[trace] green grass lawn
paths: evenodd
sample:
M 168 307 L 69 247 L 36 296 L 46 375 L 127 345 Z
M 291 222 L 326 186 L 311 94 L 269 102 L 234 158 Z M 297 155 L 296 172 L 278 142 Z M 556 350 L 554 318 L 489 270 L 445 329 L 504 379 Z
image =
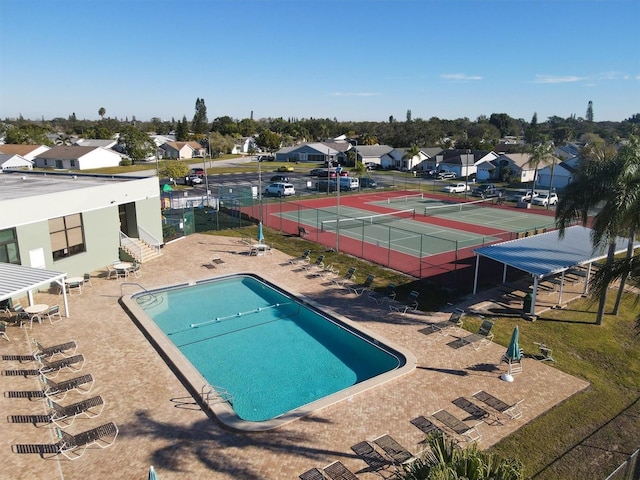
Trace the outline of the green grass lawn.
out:
M 515 323 L 520 327 L 520 345 L 528 355 L 540 354 L 533 342 L 541 342 L 553 349 L 554 367 L 590 382 L 590 387 L 532 421 L 490 449 L 501 456 L 518 458 L 524 464 L 526 477 L 538 480 L 567 479 L 604 479 L 633 452 L 640 447 L 640 337 L 635 329 L 635 318 L 640 307 L 637 295 L 625 294 L 618 316 L 606 315 L 602 326 L 595 325 L 597 305 L 591 299 L 581 299 L 571 303 L 567 308 L 547 311 L 535 323 L 518 318 L 494 317 L 494 341 L 507 347 Z M 389 281 L 398 284 L 402 294 L 420 286 L 421 282 L 395 271 L 340 253 L 328 252 L 320 245 L 266 229 L 265 235 L 274 247 L 293 256 L 298 256 L 306 248 L 312 249 L 312 258 L 320 254 L 326 254 L 325 263 L 332 263 L 344 273 L 351 266 L 357 267 L 362 279 L 367 274 L 376 275 L 375 285 L 381 290 Z M 258 227 L 248 227 L 243 229 L 214 233 L 239 237 L 246 236 L 255 238 Z M 482 319 L 470 316 L 465 319 L 465 328 L 472 332 L 477 331 Z M 436 309 L 435 299 L 429 298 L 421 301 L 421 309 Z M 611 311 L 616 291 L 611 289 L 606 313 Z M 526 371 L 516 377 L 516 381 L 526 381 Z

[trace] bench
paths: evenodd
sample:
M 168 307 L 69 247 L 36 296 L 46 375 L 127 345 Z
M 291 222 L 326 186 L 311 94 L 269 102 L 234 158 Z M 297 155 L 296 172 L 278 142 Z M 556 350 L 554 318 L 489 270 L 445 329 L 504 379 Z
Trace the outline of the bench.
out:
M 308 233 L 305 228 L 306 227 L 300 226 L 298 226 L 298 233 L 299 237 L 303 237 L 304 235 L 308 235 Z

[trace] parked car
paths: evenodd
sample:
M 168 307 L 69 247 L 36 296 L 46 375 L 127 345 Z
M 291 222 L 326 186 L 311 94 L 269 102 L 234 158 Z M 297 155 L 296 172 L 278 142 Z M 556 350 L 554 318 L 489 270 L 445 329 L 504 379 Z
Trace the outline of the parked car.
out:
M 457 178 L 457 176 L 455 172 L 449 171 L 442 171 L 437 174 L 437 179 L 441 179 L 439 180 L 446 179 L 450 179 Z
M 536 191 L 526 190 L 516 190 L 518 191 L 511 192 L 507 198 L 507 200 L 519 203 L 525 202 L 529 202 L 540 194 Z
M 359 179 L 360 187 L 363 188 L 377 188 L 377 182 L 373 179 L 369 177 L 362 177 Z
M 436 170 L 432 169 L 428 169 L 424 171 L 423 170 L 422 176 L 428 178 L 430 178 L 436 176 L 437 173 Z
M 203 168 L 192 168 L 190 172 L 191 174 L 202 178 L 203 176 L 204 178 L 205 173 Z
M 458 182 L 460 183 L 452 184 L 448 185 L 443 188 L 443 191 L 450 193 L 462 193 L 466 192 L 471 191 L 471 188 L 467 183 L 463 182 Z
M 541 193 L 530 201 L 534 205 L 544 206 L 551 205 L 556 205 L 558 202 L 558 197 L 556 193 Z
M 325 171 L 325 169 L 321 168 L 313 168 L 309 173 L 310 176 L 318 176 L 322 175 Z
M 365 168 L 370 171 L 373 170 L 379 169 L 381 167 L 380 164 L 378 164 L 374 162 L 366 162 L 365 164 Z
M 475 197 L 487 198 L 496 197 L 498 196 L 499 192 L 495 185 L 491 184 L 485 184 L 473 189 L 471 194 Z
M 203 178 L 199 176 L 195 175 L 191 175 L 187 177 L 187 181 L 186 183 L 190 185 L 194 185 L 203 183 Z
M 289 183 L 289 177 L 288 177 L 285 175 L 275 175 L 270 178 L 271 183 L 272 182 L 280 182 Z
M 280 172 L 292 172 L 294 171 L 294 167 L 285 165 L 277 168 L 277 171 Z
M 295 189 L 293 185 L 289 183 L 278 182 L 270 184 L 266 187 L 265 192 L 266 195 L 274 195 L 279 197 L 295 195 Z

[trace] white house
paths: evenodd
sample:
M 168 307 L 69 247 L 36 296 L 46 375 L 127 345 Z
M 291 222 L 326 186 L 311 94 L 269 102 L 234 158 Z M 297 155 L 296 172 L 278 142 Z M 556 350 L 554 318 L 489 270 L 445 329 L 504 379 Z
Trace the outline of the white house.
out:
M 357 150 L 358 160 L 364 164 L 371 163 L 379 165 L 385 169 L 395 168 L 395 159 L 389 154 L 394 150 L 393 147 L 386 145 L 358 145 Z
M 5 154 L 0 154 L 0 170 L 10 169 L 13 170 L 32 170 L 33 166 L 33 162 L 30 161 L 19 155 Z
M 45 152 L 36 156 L 34 162 L 36 167 L 41 168 L 50 168 L 72 170 L 83 170 L 118 166 L 121 160 L 121 156 L 117 152 L 100 147 L 82 146 L 73 145 L 71 146 L 61 145 L 52 148 Z
M 34 161 L 36 156 L 45 152 L 50 149 L 50 147 L 43 145 L 11 144 L 4 144 L 0 146 L 0 153 L 6 154 L 19 155 L 27 160 Z
M 160 147 L 164 152 L 163 158 L 180 159 L 187 159 L 199 157 L 204 157 L 206 153 L 206 149 L 199 143 L 194 141 L 188 142 L 167 142 Z
M 420 149 L 419 154 L 409 158 L 406 156 L 411 148 L 394 148 L 388 155 L 393 159 L 393 168 L 404 171 L 408 171 L 412 170 L 421 169 L 427 160 L 431 158 L 435 154 L 442 150 L 438 147 L 435 152 L 427 152 L 427 149 Z
M 233 154 L 245 154 L 252 150 L 256 151 L 260 151 L 257 145 L 256 141 L 254 137 L 244 137 L 238 140 L 237 140 L 231 152 Z
M 575 176 L 575 173 L 580 161 L 579 157 L 576 156 L 555 164 L 555 165 L 546 166 L 538 171 L 538 178 L 537 182 L 541 188 L 554 189 L 554 188 L 560 190 L 566 187 L 572 181 Z
M 507 176 L 517 182 L 532 182 L 535 176 L 535 169 L 529 165 L 531 154 L 527 153 L 511 153 L 501 155 L 492 161 L 496 168 L 495 169 L 491 178 L 495 180 L 502 180 L 502 176 Z
M 494 151 L 473 151 L 467 150 L 455 149 L 453 150 L 443 150 L 424 164 L 430 168 L 434 168 L 438 170 L 445 170 L 454 172 L 457 176 L 462 177 L 476 175 L 480 179 L 477 166 L 485 162 L 491 162 L 499 156 Z

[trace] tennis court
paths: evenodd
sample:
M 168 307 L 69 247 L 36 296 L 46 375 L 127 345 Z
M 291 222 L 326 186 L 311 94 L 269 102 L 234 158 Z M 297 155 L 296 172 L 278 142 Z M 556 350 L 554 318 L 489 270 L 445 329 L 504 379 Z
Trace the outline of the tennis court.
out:
M 449 201 L 426 197 L 422 194 L 404 195 L 396 197 L 391 197 L 385 200 L 370 202 L 374 205 L 389 208 L 412 208 L 416 210 L 416 214 L 474 225 L 479 225 L 496 229 L 497 231 L 518 232 L 526 232 L 534 230 L 542 230 L 554 227 L 555 221 L 553 216 L 531 213 L 521 209 L 509 208 L 494 208 L 496 204 L 495 199 L 465 200 L 453 198 Z
M 313 210 L 304 210 L 275 213 L 283 219 L 303 225 L 317 231 L 319 235 L 324 234 L 337 235 L 378 247 L 389 249 L 419 258 L 452 251 L 456 249 L 482 245 L 499 241 L 500 237 L 465 231 L 431 224 L 424 221 L 424 215 L 412 208 L 374 215 L 371 211 L 341 205 L 338 212 L 338 207 L 331 207 Z

